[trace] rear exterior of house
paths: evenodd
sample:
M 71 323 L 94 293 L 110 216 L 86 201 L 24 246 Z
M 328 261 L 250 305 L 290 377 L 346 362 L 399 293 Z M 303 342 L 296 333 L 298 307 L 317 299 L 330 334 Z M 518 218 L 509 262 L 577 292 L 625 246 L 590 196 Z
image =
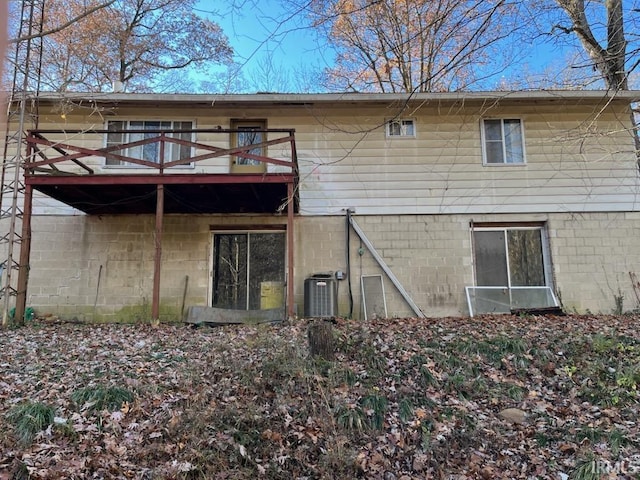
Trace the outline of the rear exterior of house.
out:
M 39 97 L 39 142 L 29 158 L 40 163 L 26 178 L 33 189 L 32 228 L 26 305 L 39 312 L 90 320 L 133 320 L 149 318 L 154 298 L 159 299 L 159 318 L 178 321 L 193 305 L 240 311 L 266 310 L 288 304 L 288 313 L 313 316 L 437 316 L 503 312 L 519 307 L 544 307 L 559 303 L 568 311 L 606 313 L 637 308 L 639 289 L 635 274 L 640 268 L 640 182 L 630 117 L 631 92 L 615 95 L 592 92 L 498 92 L 463 94 L 175 95 L 106 94 Z M 154 175 L 165 174 L 160 215 Z M 161 171 L 127 159 L 170 165 Z M 54 157 L 65 160 L 55 164 L 59 171 L 42 173 Z M 168 142 L 144 143 L 161 134 L 170 138 Z M 93 179 L 104 176 L 115 179 L 108 187 Z M 83 177 L 81 188 L 71 180 L 71 172 Z

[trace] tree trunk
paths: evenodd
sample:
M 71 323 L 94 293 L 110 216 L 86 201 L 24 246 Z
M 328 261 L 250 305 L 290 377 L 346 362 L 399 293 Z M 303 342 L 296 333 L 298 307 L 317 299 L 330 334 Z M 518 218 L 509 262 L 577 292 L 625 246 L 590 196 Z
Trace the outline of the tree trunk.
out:
M 627 43 L 624 32 L 624 21 L 622 0 L 607 0 L 606 3 L 608 19 L 607 20 L 607 55 L 609 74 L 608 84 L 610 88 L 626 90 L 628 88 L 627 73 L 625 67 Z
M 627 43 L 624 31 L 624 14 L 622 0 L 606 0 L 605 5 L 607 16 L 606 24 L 607 28 L 607 43 L 605 48 L 592 31 L 597 22 L 589 22 L 588 13 L 584 0 L 556 0 L 557 4 L 565 11 L 572 24 L 570 28 L 560 27 L 565 33 L 574 33 L 580 41 L 585 51 L 593 61 L 608 89 L 619 90 L 628 90 L 627 73 L 625 67 Z M 598 24 L 602 20 L 598 19 Z
M 308 337 L 310 352 L 311 356 L 319 356 L 324 359 L 330 361 L 334 360 L 334 344 L 332 324 L 330 322 L 323 320 L 317 320 L 310 325 L 308 331 Z

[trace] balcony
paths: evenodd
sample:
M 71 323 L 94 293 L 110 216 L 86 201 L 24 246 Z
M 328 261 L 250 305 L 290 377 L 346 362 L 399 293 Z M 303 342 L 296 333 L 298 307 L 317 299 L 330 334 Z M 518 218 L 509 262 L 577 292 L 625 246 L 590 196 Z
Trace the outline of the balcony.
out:
M 155 214 L 153 299 L 151 316 L 156 321 L 159 317 L 163 221 L 164 214 L 213 214 L 220 213 L 285 214 L 287 237 L 287 314 L 293 317 L 294 253 L 293 217 L 298 207 L 297 193 L 298 171 L 294 129 L 251 129 L 256 135 L 246 135 L 247 129 L 131 129 L 121 130 L 111 128 L 104 130 L 31 130 L 26 137 L 26 156 L 23 164 L 25 185 L 22 233 L 16 314 L 21 319 L 25 309 L 30 254 L 32 203 L 34 190 L 91 215 L 120 214 Z M 246 145 L 230 147 L 233 138 L 252 138 Z
M 243 130 L 213 129 L 39 130 L 29 131 L 27 137 L 27 160 L 24 164 L 25 184 L 42 193 L 88 214 L 141 214 L 157 212 L 156 190 L 160 184 L 164 189 L 163 212 L 189 214 L 238 213 L 271 214 L 298 208 L 297 193 L 298 169 L 294 133 L 293 129 L 273 129 L 255 130 L 266 141 L 231 148 L 229 139 Z M 115 144 L 104 140 L 109 137 L 136 140 Z M 252 164 L 251 169 L 232 168 L 235 163 Z

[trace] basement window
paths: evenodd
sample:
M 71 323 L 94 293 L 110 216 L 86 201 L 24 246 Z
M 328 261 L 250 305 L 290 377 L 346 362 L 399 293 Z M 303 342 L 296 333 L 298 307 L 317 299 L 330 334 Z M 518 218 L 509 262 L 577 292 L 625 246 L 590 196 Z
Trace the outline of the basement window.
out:
M 193 122 L 188 121 L 113 120 L 108 122 L 107 126 L 108 132 L 106 142 L 106 147 L 129 144 L 155 138 L 160 135 L 159 131 L 186 130 L 193 130 Z M 130 146 L 120 150 L 110 152 L 115 154 L 156 163 L 160 163 L 160 142 L 155 141 L 141 145 Z M 167 141 L 164 148 L 164 162 L 168 162 L 192 158 L 192 146 L 179 144 Z M 167 137 L 193 142 L 193 132 L 187 131 L 168 133 Z M 112 158 L 106 158 L 105 166 L 111 166 L 144 167 L 140 165 Z M 190 167 L 191 163 L 180 167 Z M 142 132 L 149 129 L 149 132 Z
M 395 119 L 387 122 L 386 125 L 386 133 L 388 137 L 415 137 L 415 123 L 413 119 Z
M 475 280 L 475 286 L 466 288 L 469 307 L 471 315 L 482 313 L 508 313 L 515 308 L 538 308 L 559 306 L 553 293 L 550 261 L 545 230 L 543 226 L 515 226 L 472 228 L 472 237 Z

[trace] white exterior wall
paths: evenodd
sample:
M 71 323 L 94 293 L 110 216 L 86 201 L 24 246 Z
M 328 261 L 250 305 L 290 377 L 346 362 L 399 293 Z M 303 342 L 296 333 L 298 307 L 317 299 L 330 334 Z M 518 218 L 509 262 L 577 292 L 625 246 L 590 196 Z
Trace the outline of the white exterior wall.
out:
M 105 128 L 107 119 L 191 120 L 197 129 L 228 128 L 233 118 L 266 119 L 268 128 L 295 128 L 300 176 L 301 215 L 342 215 L 345 209 L 354 208 L 357 214 L 434 214 L 537 213 L 636 211 L 640 206 L 640 181 L 629 124 L 628 106 L 617 102 L 606 108 L 594 101 L 572 106 L 540 103 L 507 103 L 503 106 L 473 102 L 444 106 L 438 103 L 423 102 L 402 111 L 392 105 L 351 104 L 347 105 L 258 106 L 239 108 L 213 105 L 209 108 L 176 109 L 162 108 L 121 108 L 107 116 L 94 110 L 75 109 L 62 118 L 55 112 L 41 115 L 42 128 L 64 129 Z M 526 165 L 482 165 L 481 118 L 520 118 L 524 129 Z M 395 115 L 415 119 L 416 138 L 390 138 L 385 135 L 384 122 Z M 180 173 L 229 173 L 230 157 L 220 157 L 199 162 L 194 167 L 176 169 Z M 92 158 L 86 162 L 99 173 L 149 173 L 149 169 L 104 167 L 104 159 Z M 71 209 L 35 197 L 35 211 L 39 213 L 71 213 Z M 229 135 L 203 134 L 196 141 L 229 148 Z M 269 148 L 268 155 L 287 160 L 290 155 L 288 144 Z M 82 144 L 87 147 L 102 147 L 105 141 L 102 135 L 86 136 Z M 79 171 L 72 163 L 69 168 Z
M 305 134 L 300 135 L 301 195 L 304 214 L 339 214 L 346 208 L 354 208 L 358 214 L 438 214 L 517 213 L 611 211 L 632 211 L 638 208 L 640 186 L 632 139 L 623 120 L 627 119 L 627 112 L 599 113 L 597 123 L 592 123 L 591 112 L 588 108 L 581 115 L 542 106 L 480 110 L 476 112 L 470 107 L 465 115 L 435 112 L 427 106 L 415 111 L 416 138 L 386 138 L 382 127 L 364 134 L 315 132 L 327 141 L 307 147 Z M 526 165 L 483 165 L 479 123 L 483 116 L 521 119 L 525 126 Z M 362 129 L 373 128 L 384 116 L 364 115 L 370 123 L 357 126 Z M 341 117 L 331 118 L 334 123 L 346 126 L 350 113 L 345 110 Z

